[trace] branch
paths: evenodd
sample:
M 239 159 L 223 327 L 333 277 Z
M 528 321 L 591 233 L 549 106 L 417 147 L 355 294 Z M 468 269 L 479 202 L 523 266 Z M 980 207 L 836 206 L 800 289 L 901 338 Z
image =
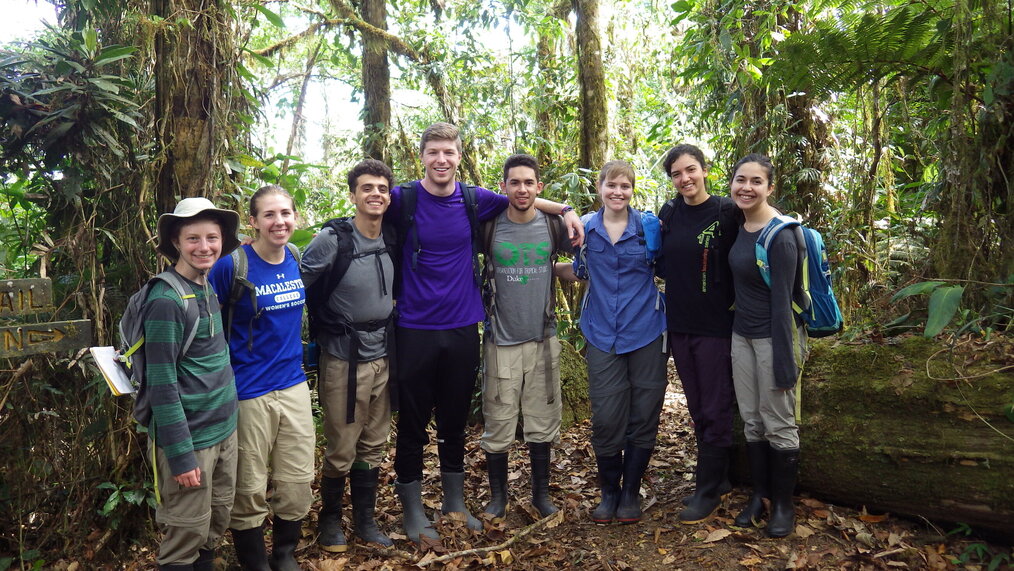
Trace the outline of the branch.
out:
M 564 517 L 564 511 L 560 510 L 533 523 L 524 528 L 505 542 L 497 545 L 471 549 L 450 553 L 444 555 L 433 559 L 421 561 L 415 564 L 419 567 L 426 567 L 438 563 L 443 563 L 460 557 L 476 555 L 481 555 L 496 551 L 501 551 L 516 543 L 521 539 L 528 536 L 534 531 L 545 526 L 551 522 L 559 523 L 563 521 Z
M 342 19 L 329 19 L 312 24 L 305 30 L 264 48 L 249 51 L 253 54 L 260 56 L 269 57 L 307 37 L 314 35 L 322 29 L 327 30 L 346 22 Z
M 409 58 L 418 63 L 429 65 L 432 61 L 428 54 L 417 50 L 398 37 L 384 30 L 365 22 L 358 14 L 353 7 L 349 5 L 343 0 L 329 0 L 330 6 L 344 19 L 343 23 L 351 26 L 362 33 L 370 35 L 383 40 L 387 43 L 388 49 L 395 53 Z

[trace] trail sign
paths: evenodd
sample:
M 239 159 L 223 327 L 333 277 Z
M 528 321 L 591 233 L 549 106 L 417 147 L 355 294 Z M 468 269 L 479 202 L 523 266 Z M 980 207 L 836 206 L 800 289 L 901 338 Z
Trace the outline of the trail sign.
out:
M 91 320 L 66 321 L 34 324 L 19 324 L 0 326 L 0 358 L 20 357 L 33 354 L 60 351 L 73 351 L 90 345 L 92 341 Z
M 31 278 L 27 279 L 16 279 L 0 280 L 0 317 L 7 317 L 22 316 L 47 311 L 52 311 L 52 284 L 48 278 Z

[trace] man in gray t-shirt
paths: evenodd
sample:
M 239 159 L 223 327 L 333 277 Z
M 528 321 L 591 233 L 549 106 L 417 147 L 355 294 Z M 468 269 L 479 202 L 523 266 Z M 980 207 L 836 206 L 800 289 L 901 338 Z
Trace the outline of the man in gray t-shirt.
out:
M 496 517 L 504 517 L 507 504 L 507 455 L 516 431 L 519 415 L 523 415 L 524 437 L 530 450 L 532 479 L 532 503 L 544 517 L 559 510 L 551 502 L 548 491 L 550 448 L 559 437 L 561 418 L 561 403 L 559 369 L 560 344 L 556 336 L 553 306 L 553 264 L 560 250 L 570 251 L 570 244 L 560 216 L 545 215 L 534 208 L 534 201 L 543 188 L 536 159 L 527 155 L 513 155 L 506 160 L 501 188 L 509 200 L 509 208 L 483 226 L 486 263 L 485 275 L 490 292 L 484 342 L 483 411 L 485 426 L 480 445 L 486 454 L 491 500 L 484 510 Z
M 379 531 L 374 516 L 379 470 L 390 431 L 391 405 L 388 381 L 389 375 L 388 334 L 393 317 L 394 260 L 387 248 L 395 243 L 390 228 L 383 226 L 383 215 L 390 204 L 390 191 L 393 186 L 393 173 L 383 162 L 369 159 L 358 163 L 348 174 L 350 198 L 356 209 L 354 218 L 330 221 L 307 247 L 301 262 L 302 279 L 308 292 L 323 288 L 319 295 L 308 296 L 308 310 L 313 318 L 313 331 L 321 350 L 318 392 L 324 414 L 323 425 L 327 442 L 321 480 L 322 507 L 318 519 L 318 542 L 325 551 L 342 552 L 347 551 L 347 542 L 341 528 L 342 500 L 347 479 L 350 484 L 354 531 L 364 541 L 390 546 L 394 543 Z

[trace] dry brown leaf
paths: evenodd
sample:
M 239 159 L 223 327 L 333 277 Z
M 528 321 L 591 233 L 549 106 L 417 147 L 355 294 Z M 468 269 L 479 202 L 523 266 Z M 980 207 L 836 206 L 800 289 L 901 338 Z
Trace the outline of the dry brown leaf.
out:
M 499 551 L 498 554 L 502 563 L 505 565 L 509 565 L 514 562 L 514 557 L 509 549 L 504 549 L 506 550 Z
M 750 555 L 745 558 L 740 560 L 739 564 L 745 567 L 749 567 L 759 565 L 763 562 L 760 558 L 754 555 Z
M 315 566 L 320 571 L 343 571 L 348 563 L 348 558 L 346 557 L 335 559 L 320 559 L 316 561 Z
M 663 558 L 662 563 L 665 565 L 669 565 L 673 564 L 676 560 L 675 556 L 670 555 Z
M 703 543 L 710 543 L 722 540 L 732 534 L 731 530 L 725 529 L 717 529 L 708 534 L 708 535 L 703 541 Z
M 801 524 L 796 526 L 795 530 L 795 534 L 799 537 L 804 539 L 812 536 L 815 532 L 814 530 L 804 525 Z

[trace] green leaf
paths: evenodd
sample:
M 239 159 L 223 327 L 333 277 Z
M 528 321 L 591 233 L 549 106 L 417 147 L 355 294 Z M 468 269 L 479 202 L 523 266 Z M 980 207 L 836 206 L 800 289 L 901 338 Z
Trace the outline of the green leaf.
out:
M 130 57 L 136 52 L 136 48 L 131 46 L 113 46 L 103 49 L 102 51 L 94 60 L 94 65 L 97 67 L 101 66 Z
M 931 338 L 942 332 L 945 327 L 949 324 L 958 308 L 964 289 L 962 285 L 936 288 L 931 295 L 929 306 L 929 312 L 924 337 Z
M 261 5 L 253 5 L 254 9 L 263 14 L 270 23 L 279 28 L 285 28 L 285 22 L 278 14 Z
M 93 54 L 97 49 L 98 42 L 97 39 L 97 30 L 93 28 L 87 28 L 82 31 L 82 36 L 85 47 L 88 54 Z
M 119 504 L 122 497 L 119 491 L 114 491 L 110 496 L 105 503 L 103 507 L 100 511 L 101 515 L 107 516 L 113 512 Z
M 891 299 L 891 303 L 895 303 L 899 300 L 913 295 L 917 295 L 930 292 L 939 286 L 944 284 L 946 282 L 938 281 L 928 281 L 909 285 L 896 293 Z
M 123 492 L 124 500 L 133 505 L 139 505 L 145 500 L 146 494 L 144 490 L 130 490 Z
M 1006 406 L 1004 410 L 1006 418 L 1011 422 L 1014 423 L 1014 402 Z
M 87 79 L 88 82 L 104 90 L 105 91 L 117 94 L 119 93 L 119 87 L 113 83 L 100 78 L 93 77 Z
M 314 235 L 311 231 L 304 229 L 299 229 L 294 231 L 290 239 L 290 242 L 304 249 L 306 245 L 310 243 Z
M 274 61 L 270 58 L 256 53 L 250 50 L 246 50 L 250 56 L 261 64 L 267 67 L 272 67 L 275 65 Z

